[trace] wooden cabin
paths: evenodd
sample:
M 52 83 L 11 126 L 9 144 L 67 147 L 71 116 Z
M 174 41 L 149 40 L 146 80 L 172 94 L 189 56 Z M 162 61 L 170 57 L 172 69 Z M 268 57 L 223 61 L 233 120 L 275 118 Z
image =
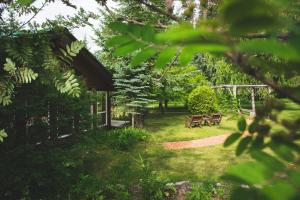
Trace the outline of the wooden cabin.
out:
M 94 55 L 85 48 L 83 48 L 78 55 L 74 58 L 73 65 L 77 73 L 83 77 L 88 88 L 94 91 L 100 91 L 105 92 L 105 109 L 100 109 L 97 103 L 91 105 L 91 114 L 96 117 L 99 114 L 104 114 L 105 118 L 105 123 L 101 125 L 110 128 L 111 126 L 111 92 L 114 90 L 112 74 L 107 70 L 103 64 L 94 57 Z M 61 34 L 61 32 L 57 33 L 53 32 L 53 42 L 56 48 L 63 48 L 67 45 L 77 40 L 66 28 Z M 93 125 L 97 127 L 97 123 Z

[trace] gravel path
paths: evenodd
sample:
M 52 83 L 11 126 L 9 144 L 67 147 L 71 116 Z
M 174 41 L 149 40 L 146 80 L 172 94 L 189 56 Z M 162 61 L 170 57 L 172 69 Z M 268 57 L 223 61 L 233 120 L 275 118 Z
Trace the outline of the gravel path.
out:
M 193 148 L 210 146 L 220 144 L 222 144 L 226 139 L 229 135 L 230 134 L 224 134 L 222 135 L 214 136 L 201 139 L 186 141 L 171 142 L 167 142 L 163 143 L 164 148 L 170 150 L 175 149 L 173 150 L 180 149 L 184 149 Z

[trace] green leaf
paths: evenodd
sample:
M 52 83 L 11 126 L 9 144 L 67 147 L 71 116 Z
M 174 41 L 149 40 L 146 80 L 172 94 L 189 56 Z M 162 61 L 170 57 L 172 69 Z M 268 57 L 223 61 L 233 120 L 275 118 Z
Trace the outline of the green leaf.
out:
M 196 53 L 221 53 L 225 52 L 229 50 L 229 47 L 225 45 L 219 44 L 197 44 L 193 45 L 188 45 L 182 49 L 181 53 L 179 57 L 179 61 L 180 65 L 184 66 L 188 64 Z
M 257 127 L 257 123 L 258 122 L 254 121 L 249 125 L 248 130 L 250 134 L 251 132 L 251 134 L 255 132 Z
M 237 125 L 239 130 L 239 131 L 244 132 L 245 131 L 247 126 L 246 119 L 243 117 L 241 117 L 238 121 Z
M 123 35 L 119 35 L 121 36 L 116 36 L 107 40 L 106 43 L 107 46 L 110 47 L 120 46 L 131 41 L 132 39 L 127 36 Z
M 144 26 L 135 24 L 128 24 L 128 32 L 133 35 L 133 36 L 137 38 L 141 38 L 142 37 L 142 33 Z
M 293 186 L 286 182 L 282 180 L 281 181 L 277 181 L 267 185 L 262 189 L 263 193 L 271 199 L 274 200 L 292 199 L 296 192 L 294 187 L 293 189 Z
M 5 62 L 4 67 L 3 69 L 8 72 L 8 73 L 13 75 L 15 73 L 16 69 L 17 69 L 15 64 L 10 58 L 6 58 L 6 64 Z
M 263 148 L 264 142 L 264 137 L 260 135 L 258 135 L 254 140 L 251 147 L 252 150 L 257 150 Z
M 133 41 L 133 42 L 125 44 L 125 45 L 118 47 L 115 51 L 115 55 L 118 56 L 123 56 L 128 55 L 128 54 L 133 52 L 145 46 L 145 45 L 139 42 Z
M 174 41 L 172 42 L 180 41 L 186 39 L 191 39 L 197 37 L 201 35 L 201 32 L 196 29 L 194 29 L 192 25 L 188 23 L 184 23 L 184 24 L 177 25 L 170 28 L 164 32 L 157 34 L 156 38 L 160 41 Z
M 133 57 L 130 63 L 130 65 L 134 66 L 139 64 L 147 60 L 156 53 L 157 53 L 157 50 L 153 48 L 146 48 L 148 49 L 144 49 L 140 51 L 137 55 Z
M 232 134 L 228 137 L 227 138 L 224 143 L 224 145 L 223 143 L 224 147 L 228 147 L 229 146 L 238 140 L 242 135 L 243 134 L 238 133 L 234 133 Z
M 181 66 L 185 66 L 193 59 L 194 55 L 195 52 L 189 50 L 191 49 L 188 47 L 184 47 L 186 48 L 183 48 L 180 54 L 179 59 L 179 63 Z
M 3 128 L 1 131 L 0 129 L 0 142 L 3 142 L 3 138 L 6 138 L 7 136 L 7 134 Z
M 290 162 L 294 161 L 295 157 L 293 153 L 292 148 L 291 148 L 288 146 L 284 144 L 277 142 L 272 141 L 269 145 L 270 147 L 276 155 L 285 160 L 289 162 Z
M 128 25 L 124 23 L 120 22 L 113 22 L 108 25 L 111 29 L 120 33 L 127 33 L 129 29 Z
M 230 200 L 262 200 L 267 198 L 261 193 L 259 189 L 253 187 L 249 188 L 235 187 L 231 193 Z
M 259 0 L 244 1 L 238 0 L 228 0 L 223 4 L 221 9 L 222 11 L 223 18 L 226 24 L 229 24 L 230 30 L 235 33 L 260 32 L 258 31 L 267 30 L 273 28 L 277 25 L 278 19 L 276 11 L 279 11 L 273 6 L 275 5 L 268 2 L 269 1 Z
M 223 41 L 222 35 L 218 34 L 217 30 L 215 30 L 211 27 L 210 27 L 206 24 L 195 28 L 189 23 L 184 23 L 182 24 L 176 25 L 170 28 L 164 32 L 162 32 L 156 35 L 156 39 L 159 41 L 165 42 L 180 43 L 187 43 L 191 44 L 195 43 L 199 44 L 220 43 Z
M 165 49 L 159 54 L 159 55 L 156 61 L 156 66 L 157 68 L 161 68 L 165 66 L 166 64 L 170 62 L 172 58 L 176 55 L 177 51 L 177 48 L 175 47 L 170 47 Z
M 241 52 L 248 53 L 263 53 L 273 55 L 283 59 L 298 61 L 300 60 L 300 56 L 298 51 L 291 45 L 288 43 L 284 43 L 277 40 L 271 39 L 266 40 L 260 39 L 256 39 L 258 40 L 249 40 L 243 41 L 239 43 L 238 48 Z
M 251 153 L 251 157 L 253 158 L 264 165 L 271 170 L 277 171 L 281 171 L 281 170 L 285 169 L 285 165 L 280 161 L 276 158 L 264 152 L 260 151 L 252 151 Z
M 238 156 L 242 154 L 246 149 L 251 142 L 252 142 L 252 137 L 250 136 L 246 136 L 248 137 L 243 138 L 239 143 L 236 149 L 236 155 Z
M 36 0 L 18 0 L 17 3 L 18 3 L 25 6 L 28 5 L 29 5 L 35 1 Z
M 270 174 L 269 170 L 265 166 L 260 163 L 254 162 L 248 162 L 244 163 L 232 166 L 229 167 L 226 174 L 237 178 L 249 184 L 261 184 L 266 182 L 267 181 L 266 178 L 271 175 Z
M 149 25 L 145 25 L 142 30 L 142 38 L 144 41 L 153 42 L 155 38 L 155 31 L 153 27 Z

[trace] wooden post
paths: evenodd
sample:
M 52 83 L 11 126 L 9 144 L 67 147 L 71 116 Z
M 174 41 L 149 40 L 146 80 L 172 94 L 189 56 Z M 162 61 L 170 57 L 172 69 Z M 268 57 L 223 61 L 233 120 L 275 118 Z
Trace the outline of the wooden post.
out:
M 106 104 L 106 94 L 105 92 L 105 96 L 103 92 L 101 94 L 101 113 L 102 111 L 101 116 L 101 123 L 102 127 L 104 124 L 105 126 L 107 125 L 106 110 L 107 105 Z
M 252 116 L 250 117 L 255 117 L 256 115 L 255 100 L 255 88 L 253 88 L 255 87 L 251 88 L 251 97 L 252 107 L 252 111 L 250 115 Z
M 97 102 L 94 102 L 93 105 L 93 128 L 97 128 L 98 122 L 97 124 L 98 119 L 97 114 Z
M 233 87 L 233 95 L 236 100 L 237 97 L 237 86 L 235 84 Z
M 93 129 L 93 104 L 91 104 L 90 107 L 90 113 L 92 120 L 91 125 L 91 129 Z
M 132 128 L 136 127 L 135 126 L 135 119 L 134 121 L 135 117 L 135 113 L 132 113 Z
M 108 128 L 111 128 L 111 100 L 109 91 L 107 91 L 106 94 L 106 124 Z

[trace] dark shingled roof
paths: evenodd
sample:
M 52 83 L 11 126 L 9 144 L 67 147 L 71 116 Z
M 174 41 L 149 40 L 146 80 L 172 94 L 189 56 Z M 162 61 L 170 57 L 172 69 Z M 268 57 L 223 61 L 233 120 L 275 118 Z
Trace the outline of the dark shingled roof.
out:
M 112 74 L 105 68 L 103 64 L 96 59 L 86 48 L 83 48 L 80 52 L 74 59 L 73 65 L 77 73 L 83 76 L 87 85 L 88 88 L 97 90 L 102 91 L 110 91 L 114 90 L 113 83 Z M 68 44 L 72 42 L 77 40 L 66 28 L 65 31 L 56 33 L 54 31 L 53 36 L 53 41 L 56 47 L 59 48 L 63 48 Z

